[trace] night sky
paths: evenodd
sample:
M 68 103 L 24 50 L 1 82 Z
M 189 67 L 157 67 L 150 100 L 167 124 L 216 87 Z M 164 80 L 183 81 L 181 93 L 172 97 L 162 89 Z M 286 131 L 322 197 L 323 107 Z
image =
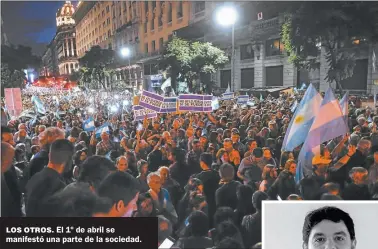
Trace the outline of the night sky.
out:
M 64 1 L 5 1 L 1 0 L 1 13 L 3 21 L 3 28 L 8 37 L 9 42 L 16 45 L 20 44 L 32 47 L 33 53 L 41 56 L 45 50 L 46 46 L 52 39 L 56 31 L 56 19 L 55 19 L 57 10 L 64 4 Z M 76 5 L 75 1 L 72 1 L 74 5 Z

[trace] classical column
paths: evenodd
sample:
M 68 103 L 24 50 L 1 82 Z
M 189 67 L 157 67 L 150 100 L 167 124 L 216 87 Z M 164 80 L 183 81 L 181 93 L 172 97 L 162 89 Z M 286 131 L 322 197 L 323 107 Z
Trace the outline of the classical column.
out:
M 74 51 L 74 49 L 73 38 L 70 39 L 71 43 L 72 57 L 74 57 L 75 56 Z
M 70 55 L 69 52 L 68 39 L 65 39 L 66 45 L 67 57 L 71 56 Z

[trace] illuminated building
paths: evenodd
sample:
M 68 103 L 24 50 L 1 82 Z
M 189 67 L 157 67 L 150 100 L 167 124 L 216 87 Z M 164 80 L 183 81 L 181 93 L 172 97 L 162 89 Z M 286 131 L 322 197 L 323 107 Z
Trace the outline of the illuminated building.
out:
M 297 69 L 288 61 L 288 57 L 281 40 L 281 25 L 285 22 L 285 17 L 276 7 L 270 10 L 264 9 L 259 9 L 251 2 L 234 2 L 238 12 L 238 20 L 235 26 L 235 59 L 234 74 L 235 90 L 265 87 L 271 88 L 301 86 L 303 82 L 312 84 L 323 92 L 329 87 L 326 77 L 329 67 L 327 63 L 324 49 L 319 48 L 318 54 L 316 58 L 317 67 L 311 70 Z M 214 11 L 224 3 L 213 1 L 197 1 L 192 3 L 190 25 L 176 31 L 176 36 L 186 39 L 210 42 L 223 50 L 231 57 L 231 28 L 222 27 L 214 21 Z M 360 51 L 356 61 L 353 76 L 342 81 L 343 88 L 352 92 L 361 93 L 372 92 L 374 80 L 378 80 L 378 63 L 376 63 L 376 70 L 374 70 L 374 53 L 376 59 L 378 55 L 378 44 L 369 44 L 362 39 L 355 39 L 350 43 L 354 44 L 352 48 Z M 225 90 L 232 81 L 231 64 L 227 63 L 222 69 L 209 77 L 219 87 Z M 334 82 L 331 87 L 337 88 Z M 258 18 L 260 13 L 262 19 Z
M 62 8 L 59 9 L 56 14 L 56 19 L 57 31 L 54 40 L 57 55 L 59 71 L 60 75 L 69 75 L 78 70 L 79 66 L 76 49 L 76 40 L 75 25 L 75 21 L 72 17 L 75 11 L 74 7 L 70 1 L 66 1 Z
M 76 25 L 77 42 L 76 43 L 78 55 L 79 58 L 85 55 L 85 52 L 90 50 L 91 47 L 98 45 L 103 48 L 113 48 L 112 40 L 112 36 L 114 31 L 113 26 L 113 19 L 111 15 L 111 7 L 113 2 L 107 1 L 83 1 L 78 3 L 77 9 L 73 17 L 75 19 Z
M 140 39 L 139 49 L 142 53 L 142 57 L 138 58 L 138 63 L 142 63 L 144 66 L 144 75 L 153 75 L 158 74 L 159 71 L 158 60 L 161 56 L 162 49 L 165 43 L 171 39 L 175 31 L 184 27 L 188 26 L 191 12 L 191 5 L 196 2 L 185 1 L 139 1 L 142 10 L 140 28 L 139 27 Z

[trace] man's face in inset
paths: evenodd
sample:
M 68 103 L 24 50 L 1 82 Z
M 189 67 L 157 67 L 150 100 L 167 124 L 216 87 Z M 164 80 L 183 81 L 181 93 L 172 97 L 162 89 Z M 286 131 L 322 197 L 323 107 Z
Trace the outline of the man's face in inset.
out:
M 303 249 L 355 249 L 356 245 L 356 241 L 351 239 L 348 229 L 343 221 L 337 223 L 327 220 L 323 220 L 312 228 L 309 238 L 308 244 L 303 243 Z

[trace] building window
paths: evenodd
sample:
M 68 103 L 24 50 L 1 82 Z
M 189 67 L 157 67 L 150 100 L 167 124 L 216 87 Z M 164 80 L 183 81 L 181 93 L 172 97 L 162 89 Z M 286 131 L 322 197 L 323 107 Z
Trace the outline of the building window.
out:
M 164 41 L 163 38 L 160 38 L 159 41 L 159 50 L 162 50 L 164 45 L 164 43 L 163 45 Z
M 104 28 L 106 26 L 106 22 L 104 20 L 103 25 Z
M 168 6 L 168 18 L 167 22 L 170 23 L 172 22 L 172 3 L 169 3 Z
M 127 2 L 125 2 L 127 1 L 123 2 L 123 11 L 125 12 L 127 9 L 127 4 L 126 6 Z
M 110 23 L 110 18 L 107 18 L 107 25 L 111 24 Z
M 145 46 L 144 51 L 145 49 L 145 53 L 148 53 L 148 43 L 145 43 L 144 48 Z
M 197 1 L 199 2 L 195 2 L 195 6 L 194 7 L 195 13 L 197 13 L 201 12 L 205 10 L 205 1 Z
M 144 33 L 147 33 L 148 25 L 147 19 L 144 24 Z
M 102 13 L 102 17 L 106 16 L 105 15 L 105 10 L 103 10 Z
M 283 44 L 280 40 L 281 39 L 274 39 L 270 40 L 267 40 L 266 43 L 265 48 L 266 56 L 275 56 L 283 54 L 284 49 L 284 45 Z
M 144 4 L 145 12 L 146 14 L 149 10 L 148 1 L 145 1 Z
M 106 12 L 109 13 L 110 9 L 109 5 L 107 6 L 106 7 Z
M 247 88 L 247 89 L 255 87 L 254 86 L 254 68 L 245 68 L 241 69 L 241 88 Z
M 113 12 L 113 18 L 117 17 L 116 16 L 116 12 L 114 7 Z
M 160 28 L 163 24 L 163 16 L 161 13 L 158 18 L 158 25 Z
M 181 1 L 177 2 L 176 1 L 177 7 L 177 18 L 182 18 L 183 16 L 183 2 Z
M 111 30 L 108 30 L 108 37 L 111 37 Z
M 151 21 L 151 31 L 155 30 L 154 29 L 155 18 L 155 14 L 154 13 Z
M 156 7 L 156 1 L 152 1 L 152 9 L 153 11 Z
M 155 51 L 156 47 L 155 40 L 153 40 L 151 44 L 152 48 L 152 49 L 150 50 Z
M 253 49 L 252 44 L 244 44 L 246 45 L 241 45 L 240 48 L 240 59 L 243 60 L 250 59 L 254 59 L 254 53 Z
M 168 41 L 171 41 L 173 36 L 171 33 L 169 36 L 168 34 Z

